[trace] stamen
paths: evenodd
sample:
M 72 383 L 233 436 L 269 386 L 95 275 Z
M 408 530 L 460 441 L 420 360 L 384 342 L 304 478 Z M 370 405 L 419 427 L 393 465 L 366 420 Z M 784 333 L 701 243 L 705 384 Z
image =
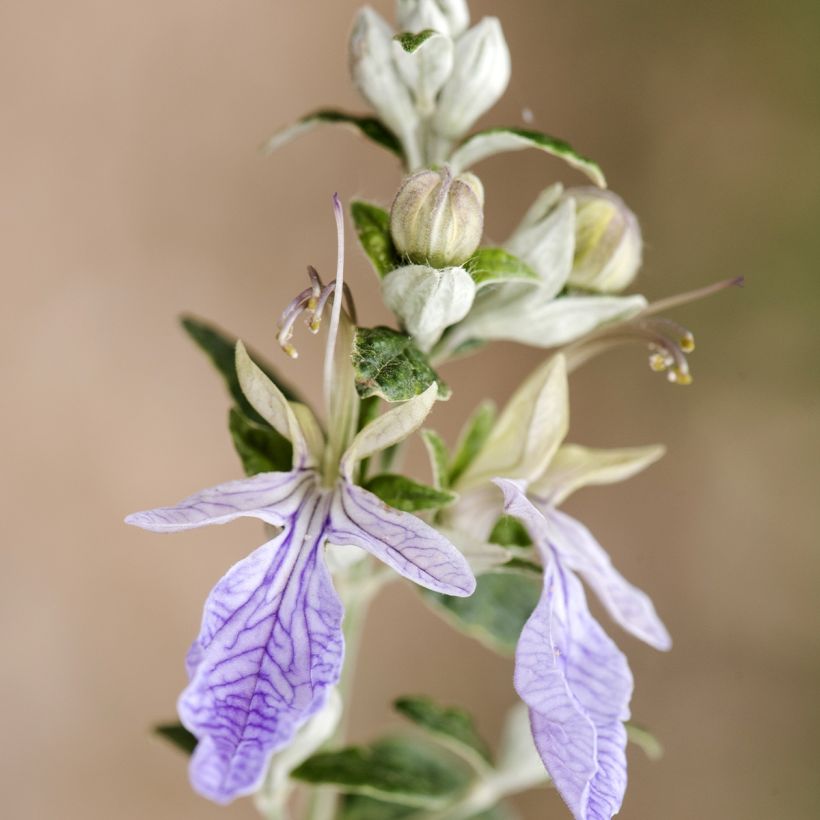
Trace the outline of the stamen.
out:
M 342 301 L 340 297 L 339 288 L 344 288 L 344 214 L 338 193 L 333 194 L 333 207 L 337 230 L 337 267 L 334 293 L 324 366 L 324 391 L 326 406 L 327 418 L 331 417 L 330 406 L 333 376 L 335 346 L 341 317 Z

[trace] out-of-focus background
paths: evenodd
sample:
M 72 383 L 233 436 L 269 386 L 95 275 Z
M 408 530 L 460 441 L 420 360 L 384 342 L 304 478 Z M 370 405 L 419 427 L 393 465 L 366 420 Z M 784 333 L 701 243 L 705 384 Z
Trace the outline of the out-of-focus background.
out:
M 228 404 L 220 382 L 175 324 L 182 310 L 217 319 L 267 353 L 315 399 L 320 346 L 305 339 L 296 364 L 274 349 L 274 318 L 302 285 L 307 262 L 330 272 L 335 250 L 330 194 L 390 202 L 399 171 L 391 157 L 339 128 L 313 133 L 265 161 L 255 148 L 272 130 L 325 103 L 363 111 L 346 75 L 346 35 L 358 0 L 282 0 L 40 3 L 6 0 L 0 9 L 0 322 L 3 570 L 0 574 L 2 815 L 10 820 L 254 817 L 249 800 L 220 810 L 189 792 L 183 757 L 147 733 L 151 722 L 173 716 L 175 697 L 184 684 L 182 658 L 197 629 L 202 600 L 225 568 L 261 541 L 253 521 L 164 539 L 124 527 L 122 516 L 241 474 L 224 428 Z M 671 655 L 659 655 L 607 626 L 629 654 L 637 682 L 633 715 L 662 739 L 667 755 L 655 764 L 633 749 L 624 818 L 787 820 L 820 816 L 817 770 L 818 694 L 817 516 L 820 205 L 820 6 L 807 0 L 767 4 L 725 0 L 584 0 L 474 0 L 473 15 L 499 14 L 512 50 L 514 71 L 509 93 L 483 122 L 518 125 L 529 108 L 536 127 L 563 137 L 602 163 L 611 184 L 641 216 L 648 248 L 640 288 L 652 298 L 744 273 L 748 285 L 674 314 L 697 333 L 693 387 L 677 388 L 647 370 L 643 349 L 625 349 L 579 371 L 573 383 L 572 440 L 605 447 L 666 441 L 669 456 L 643 476 L 621 486 L 583 491 L 569 505 L 606 544 L 624 575 L 651 592 L 677 643 Z M 389 702 L 399 693 L 428 692 L 471 709 L 492 741 L 513 695 L 510 664 L 452 632 L 406 588 L 378 600 L 368 629 L 353 709 L 354 737 L 366 740 L 391 721 Z M 488 193 L 487 236 L 502 240 L 536 194 L 551 181 L 583 182 L 557 160 L 524 152 L 478 166 Z M 456 397 L 438 410 L 433 423 L 452 438 L 462 417 L 487 390 L 502 400 L 542 356 L 536 351 L 500 344 L 446 373 Z M 387 322 L 369 266 L 354 246 L 347 269 L 365 323 Z M 567 817 L 556 793 L 541 791 L 518 801 L 524 818 Z

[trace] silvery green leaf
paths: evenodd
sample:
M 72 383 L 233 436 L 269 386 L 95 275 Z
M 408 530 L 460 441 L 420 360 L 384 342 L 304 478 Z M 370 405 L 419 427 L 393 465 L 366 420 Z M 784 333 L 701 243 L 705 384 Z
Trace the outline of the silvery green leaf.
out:
M 252 408 L 242 392 L 235 368 L 235 349 L 237 338 L 213 325 L 196 317 L 188 315 L 181 317 L 181 324 L 191 338 L 207 355 L 224 380 L 232 397 L 243 414 L 249 419 L 258 423 L 265 423 L 261 416 Z M 294 389 L 279 377 L 274 368 L 253 352 L 253 357 L 263 371 L 276 385 L 289 401 L 298 401 L 302 400 Z
M 409 265 L 393 271 L 383 279 L 382 288 L 385 303 L 401 320 L 409 333 L 423 352 L 428 352 L 439 339 L 445 329 L 463 319 L 469 311 L 475 296 L 476 286 L 470 274 L 460 266 L 438 269 L 423 265 Z
M 519 519 L 505 514 L 500 517 L 494 526 L 488 539 L 493 543 L 509 547 L 529 547 L 533 543 L 526 529 Z
M 502 248 L 488 248 L 479 248 L 465 265 L 479 290 L 489 285 L 495 285 L 507 282 L 538 284 L 540 280 L 538 273 L 529 265 L 509 251 Z
M 196 747 L 197 741 L 196 737 L 190 732 L 179 722 L 172 722 L 174 723 L 161 724 L 154 727 L 154 732 L 188 755 L 192 754 Z
M 450 161 L 455 173 L 464 170 L 495 154 L 533 148 L 564 159 L 568 164 L 584 173 L 601 188 L 606 186 L 605 178 L 599 166 L 592 160 L 580 154 L 565 141 L 542 133 L 525 129 L 501 127 L 478 132 L 467 139 L 453 154 Z
M 631 318 L 647 306 L 646 299 L 640 295 L 619 297 L 580 295 L 567 295 L 542 302 L 527 292 L 506 296 L 503 300 L 477 302 L 467 319 L 457 326 L 447 340 L 453 348 L 473 340 L 507 340 L 542 348 L 558 346 L 578 338 L 602 325 Z
M 505 244 L 507 249 L 518 257 L 537 273 L 540 283 L 540 290 L 537 298 L 541 301 L 554 298 L 564 287 L 572 270 L 575 247 L 575 212 L 574 201 L 570 199 L 561 203 L 540 220 L 531 225 L 517 230 Z M 516 295 L 520 294 L 520 290 L 516 289 Z
M 478 577 L 476 590 L 471 597 L 458 598 L 434 593 L 425 594 L 425 599 L 432 602 L 434 610 L 445 616 L 450 623 L 494 650 L 507 655 L 513 655 L 521 631 L 532 613 L 540 597 L 542 582 L 541 578 L 534 574 L 491 572 Z
M 445 707 L 425 696 L 403 696 L 394 701 L 394 708 L 402 715 L 433 734 L 442 738 L 449 744 L 454 744 L 469 751 L 470 754 L 477 754 L 485 763 L 492 763 L 492 758 L 489 748 L 477 731 L 473 718 L 466 710 L 456 707 Z
M 419 31 L 426 28 L 431 28 L 456 38 L 462 34 L 468 27 L 470 18 L 466 0 L 397 0 L 397 18 L 400 29 L 411 31 Z
M 262 152 L 268 155 L 289 142 L 323 124 L 338 124 L 350 128 L 403 159 L 404 153 L 401 143 L 394 133 L 380 120 L 371 116 L 353 114 L 335 109 L 320 109 L 305 116 L 296 123 L 281 129 L 271 136 L 261 147 Z
M 316 785 L 331 783 L 347 793 L 363 794 L 382 800 L 420 808 L 432 809 L 444 807 L 469 781 L 470 775 L 464 764 L 445 750 L 417 739 L 395 737 L 381 740 L 367 746 L 350 747 L 337 751 L 317 754 L 307 760 L 292 773 L 293 778 Z
M 423 392 L 434 382 L 438 385 L 438 397 L 441 401 L 449 398 L 451 391 L 441 380 L 409 337 L 387 327 L 357 329 L 352 361 L 356 372 L 356 385 L 360 397 L 378 396 L 389 402 L 405 401 Z
M 506 89 L 510 75 L 510 55 L 498 18 L 487 17 L 456 40 L 453 70 L 439 96 L 433 121 L 434 130 L 443 137 L 457 139 L 467 132 L 476 120 L 496 103 Z
M 235 448 L 242 462 L 246 474 L 250 476 L 265 472 L 280 472 L 290 470 L 292 463 L 292 444 L 270 426 L 258 424 L 250 420 L 237 408 L 232 408 L 229 417 L 229 428 Z
M 412 91 L 418 111 L 426 118 L 434 111 L 436 97 L 452 72 L 454 56 L 454 45 L 452 39 L 444 33 L 439 33 L 431 29 L 427 29 L 417 34 L 407 32 L 394 37 L 394 55 L 396 66 L 404 82 Z
M 352 200 L 350 208 L 351 216 L 362 248 L 379 276 L 383 277 L 401 265 L 401 260 L 395 249 L 390 233 L 390 220 L 389 213 L 377 205 L 360 200 Z
M 395 474 L 381 474 L 371 478 L 363 484 L 364 488 L 375 495 L 391 507 L 408 512 L 438 509 L 455 501 L 456 495 L 420 483 L 401 475 Z
M 395 64 L 392 38 L 394 34 L 387 24 L 372 8 L 362 8 L 355 20 L 349 43 L 350 67 L 354 82 L 363 96 L 373 107 L 390 130 L 398 136 L 403 146 L 409 167 L 417 167 L 420 162 L 420 152 L 416 132 L 419 120 L 410 91 L 403 81 Z
M 428 454 L 434 481 L 434 486 L 440 489 L 446 489 L 449 485 L 449 457 L 446 445 L 444 441 L 439 434 L 430 429 L 424 429 L 421 434 Z
M 474 460 L 486 442 L 489 436 L 496 417 L 495 407 L 491 401 L 485 401 L 478 406 L 466 423 L 462 431 L 449 469 L 448 484 L 455 484 Z

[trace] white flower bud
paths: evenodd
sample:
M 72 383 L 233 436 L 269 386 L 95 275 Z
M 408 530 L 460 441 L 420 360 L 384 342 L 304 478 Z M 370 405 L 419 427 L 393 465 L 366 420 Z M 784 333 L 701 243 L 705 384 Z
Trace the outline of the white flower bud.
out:
M 452 72 L 454 57 L 454 48 L 452 39 L 447 35 L 436 33 L 429 33 L 420 45 L 413 44 L 410 51 L 403 42 L 394 39 L 393 44 L 395 64 L 405 84 L 412 90 L 418 112 L 425 118 L 430 116 L 435 109 L 437 95 Z
M 464 318 L 472 306 L 476 289 L 474 281 L 468 272 L 459 266 L 437 269 L 422 265 L 411 265 L 391 271 L 382 281 L 383 296 L 385 303 L 401 320 L 406 330 L 414 339 L 421 350 L 427 352 L 434 346 L 446 328 Z
M 433 29 L 442 33 L 447 34 L 454 38 L 463 33 L 469 25 L 469 11 L 465 0 L 397 0 L 397 20 L 400 31 L 417 33 L 426 29 Z
M 390 230 L 395 245 L 400 254 L 414 262 L 440 268 L 461 264 L 471 257 L 480 243 L 483 230 L 483 186 L 476 176 L 466 173 L 454 178 L 446 166 L 442 171 L 422 170 L 405 178 L 393 202 L 390 218 Z
M 349 43 L 350 70 L 356 86 L 384 122 L 402 140 L 410 167 L 416 166 L 420 159 L 416 130 L 419 119 L 409 90 L 403 81 L 394 62 L 393 33 L 387 23 L 372 9 L 364 7 L 355 20 Z
M 510 76 L 510 55 L 498 18 L 485 18 L 456 41 L 453 72 L 441 91 L 433 124 L 438 134 L 449 139 L 456 139 L 462 136 L 482 114 L 494 105 L 506 89 Z
M 619 196 L 608 191 L 590 187 L 570 189 L 564 193 L 564 197 L 574 199 L 576 209 L 575 232 L 575 250 L 572 270 L 568 282 L 572 286 L 605 293 L 616 293 L 627 287 L 633 280 L 641 264 L 642 252 L 642 240 L 640 228 L 636 217 Z

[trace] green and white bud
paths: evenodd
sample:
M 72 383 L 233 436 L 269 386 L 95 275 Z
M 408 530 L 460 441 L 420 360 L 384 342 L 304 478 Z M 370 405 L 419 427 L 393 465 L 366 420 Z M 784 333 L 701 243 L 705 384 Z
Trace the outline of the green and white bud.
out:
M 423 170 L 404 178 L 390 210 L 390 233 L 397 251 L 412 262 L 442 268 L 466 262 L 478 248 L 484 228 L 484 187 L 478 177 L 470 173 L 454 177 L 446 166 L 440 171 Z
M 390 229 L 394 244 L 400 254 L 415 263 L 441 268 L 461 264 L 467 261 L 479 246 L 483 231 L 483 210 L 484 198 L 483 185 L 475 175 L 466 173 L 454 178 L 446 165 L 441 171 L 425 170 L 419 171 L 405 178 L 393 202 L 390 218 Z
M 416 33 L 429 28 L 448 35 L 454 38 L 462 34 L 467 28 L 469 24 L 469 11 L 465 0 L 397 0 L 397 20 L 400 30 Z
M 387 23 L 371 8 L 365 7 L 360 11 L 355 20 L 349 43 L 349 58 L 351 75 L 359 91 L 376 111 L 382 120 L 402 141 L 410 167 L 416 167 L 420 161 L 420 152 L 416 135 L 419 119 L 410 91 L 402 79 L 394 61 L 393 32 Z
M 487 17 L 456 40 L 453 71 L 439 96 L 436 113 L 432 122 L 437 133 L 444 138 L 455 140 L 467 132 L 478 118 L 494 105 L 506 89 L 510 76 L 510 54 L 498 18 Z
M 461 267 L 434 268 L 424 265 L 411 265 L 391 271 L 382 281 L 383 296 L 385 303 L 401 320 L 405 328 L 423 352 L 429 352 L 447 327 L 458 322 L 468 314 L 475 297 L 476 286 L 470 274 Z
M 619 196 L 609 191 L 591 187 L 570 189 L 564 193 L 564 197 L 574 200 L 576 209 L 575 228 L 575 249 L 572 269 L 568 281 L 571 286 L 604 293 L 617 293 L 626 288 L 635 278 L 642 261 L 642 239 L 640 227 L 636 217 Z

